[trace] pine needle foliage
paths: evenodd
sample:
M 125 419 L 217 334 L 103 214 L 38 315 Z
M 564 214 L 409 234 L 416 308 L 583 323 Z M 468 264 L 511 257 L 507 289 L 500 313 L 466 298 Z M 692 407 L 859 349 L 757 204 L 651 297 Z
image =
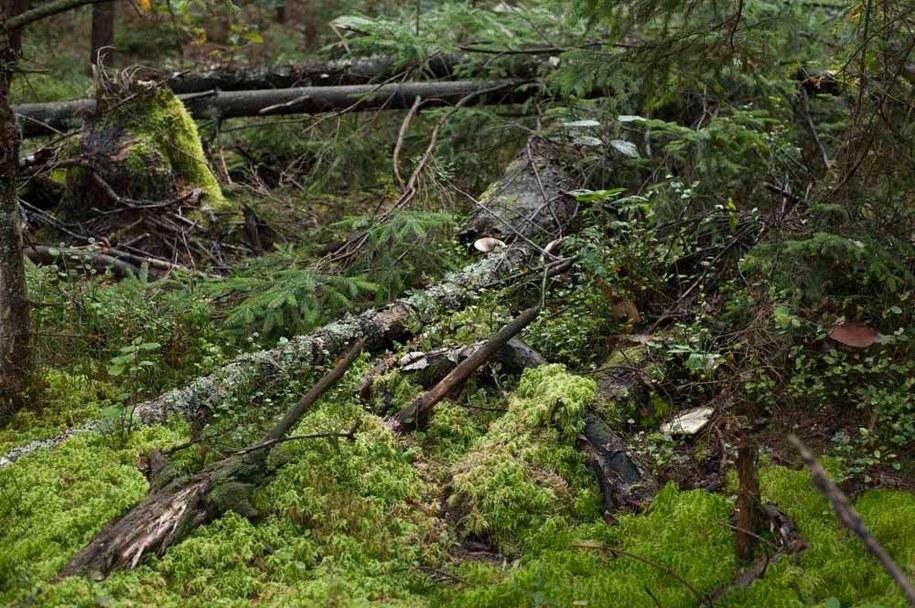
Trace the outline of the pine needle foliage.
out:
M 387 301 L 414 285 L 451 267 L 455 259 L 454 249 L 445 238 L 453 222 L 451 214 L 440 212 L 404 211 L 391 214 L 385 222 L 375 222 L 367 215 L 342 220 L 334 227 L 345 235 L 364 233 L 366 240 L 353 264 L 342 274 L 321 265 L 305 250 L 283 245 L 273 254 L 252 260 L 227 280 L 212 286 L 213 290 L 233 303 L 227 313 L 226 324 L 240 337 L 249 337 L 255 334 L 266 342 L 303 333 L 345 314 Z

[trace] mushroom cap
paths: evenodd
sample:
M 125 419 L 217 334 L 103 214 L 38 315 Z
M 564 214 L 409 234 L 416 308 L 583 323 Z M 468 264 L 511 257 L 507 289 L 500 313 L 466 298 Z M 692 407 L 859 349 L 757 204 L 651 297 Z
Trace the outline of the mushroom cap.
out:
M 504 247 L 506 246 L 504 242 L 494 237 L 483 237 L 474 241 L 474 248 L 479 251 L 486 253 L 490 252 L 500 247 Z
M 844 345 L 856 348 L 865 348 L 881 341 L 881 334 L 864 323 L 852 321 L 838 321 L 829 329 L 828 334 L 830 338 Z

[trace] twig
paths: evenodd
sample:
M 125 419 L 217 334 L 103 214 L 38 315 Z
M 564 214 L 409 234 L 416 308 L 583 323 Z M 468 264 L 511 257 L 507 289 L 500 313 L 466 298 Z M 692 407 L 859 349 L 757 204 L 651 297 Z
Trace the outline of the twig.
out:
M 356 434 L 362 423 L 362 419 L 360 417 L 349 431 L 344 433 L 338 432 L 323 432 L 288 436 L 263 442 L 254 446 L 239 450 L 235 453 L 242 455 L 255 451 L 270 448 L 277 444 L 293 441 L 314 439 L 319 438 L 342 438 L 355 442 Z
M 810 470 L 814 486 L 828 499 L 839 521 L 844 527 L 858 536 L 869 552 L 876 558 L 895 581 L 902 591 L 905 598 L 910 605 L 915 607 L 915 589 L 902 571 L 886 551 L 870 533 L 866 525 L 844 494 L 833 481 L 825 470 L 803 443 L 796 435 L 792 434 L 787 439 L 798 452 Z
M 392 430 L 401 433 L 423 427 L 433 407 L 446 396 L 450 390 L 466 381 L 474 371 L 485 363 L 506 343 L 534 320 L 540 311 L 535 307 L 526 310 L 505 326 L 433 387 L 399 412 L 391 422 Z
M 271 442 L 275 443 L 286 435 L 298 421 L 314 404 L 318 399 L 338 381 L 355 361 L 364 346 L 364 339 L 358 339 L 344 358 L 326 375 L 305 394 L 295 406 L 288 411 L 282 419 L 265 437 L 262 444 Z
M 402 122 L 398 135 L 397 141 L 394 149 L 392 161 L 394 175 L 398 183 L 403 186 L 404 182 L 400 173 L 399 164 L 399 157 L 403 144 L 405 135 L 410 123 L 418 110 L 422 100 L 421 96 L 417 95 L 413 104 Z

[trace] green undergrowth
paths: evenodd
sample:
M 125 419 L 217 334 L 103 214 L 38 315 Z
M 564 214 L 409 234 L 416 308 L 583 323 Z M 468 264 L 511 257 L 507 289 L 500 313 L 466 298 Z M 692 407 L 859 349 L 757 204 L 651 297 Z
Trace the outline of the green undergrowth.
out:
M 507 412 L 468 419 L 466 409 L 446 400 L 435 409 L 430 427 L 405 441 L 395 437 L 378 417 L 367 413 L 352 395 L 361 374 L 356 370 L 295 428 L 294 434 L 345 433 L 361 420 L 355 442 L 339 437 L 296 440 L 277 446 L 269 459 L 278 472 L 252 499 L 261 516 L 254 521 L 229 512 L 134 571 L 116 573 L 103 582 L 76 577 L 50 582 L 61 566 L 108 521 L 139 501 L 148 487 L 136 464 L 153 447 L 165 448 L 186 440 L 187 428 L 148 427 L 134 431 L 123 449 L 113 449 L 105 436 L 87 432 L 50 451 L 41 450 L 0 471 L 0 603 L 17 604 L 30 597 L 37 606 L 249 606 L 505 606 L 698 606 L 692 591 L 669 572 L 675 572 L 703 595 L 733 580 L 743 566 L 734 556 L 733 492 L 681 491 L 671 484 L 665 486 L 644 515 L 620 514 L 618 526 L 602 521 L 596 483 L 575 447 L 585 409 L 595 401 L 594 382 L 568 373 L 560 364 L 527 371 L 507 400 Z M 763 494 L 793 517 L 811 548 L 771 565 L 765 577 L 746 589 L 730 591 L 716 601 L 716 606 L 820 606 L 833 597 L 843 606 L 904 606 L 899 592 L 853 536 L 839 530 L 828 504 L 813 488 L 806 472 L 766 465 L 761 473 Z M 915 572 L 914 494 L 874 489 L 861 496 L 856 505 L 874 533 L 907 572 Z M 503 561 L 475 561 L 461 552 L 459 543 L 468 538 L 490 542 L 507 556 Z
M 595 400 L 595 386 L 593 381 L 568 374 L 562 365 L 554 364 L 526 370 L 509 404 L 508 412 L 490 426 L 488 431 L 452 469 L 454 491 L 448 504 L 459 514 L 459 525 L 469 534 L 487 539 L 508 554 L 527 543 L 526 533 L 542 527 L 559 530 L 573 520 L 598 512 L 598 500 L 593 479 L 575 445 L 577 435 L 582 429 L 585 409 Z
M 35 382 L 33 404 L 38 406 L 21 410 L 0 428 L 0 454 L 29 441 L 52 437 L 64 430 L 96 417 L 102 409 L 112 403 L 116 390 L 109 384 L 95 380 L 83 375 L 48 369 Z
M 103 436 L 92 433 L 80 434 L 52 451 L 40 450 L 12 465 L 0 469 L 0 603 L 21 599 L 32 584 L 49 579 L 62 567 L 70 555 L 94 536 L 104 524 L 140 500 L 147 491 L 148 483 L 137 468 L 137 459 L 154 447 L 164 448 L 181 440 L 180 434 L 162 427 L 149 427 L 136 432 L 123 449 L 113 450 Z

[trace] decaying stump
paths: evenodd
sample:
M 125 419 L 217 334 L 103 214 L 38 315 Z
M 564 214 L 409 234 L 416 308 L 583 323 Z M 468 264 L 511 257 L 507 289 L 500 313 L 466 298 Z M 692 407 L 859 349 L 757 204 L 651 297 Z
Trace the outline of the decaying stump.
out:
M 753 556 L 759 529 L 761 501 L 758 462 L 758 447 L 747 439 L 738 444 L 736 465 L 739 482 L 739 487 L 736 508 L 736 550 L 738 557 L 744 560 L 750 560 Z
M 570 188 L 556 163 L 550 160 L 553 154 L 549 149 L 550 143 L 542 140 L 531 139 L 526 148 L 512 162 L 497 182 L 491 185 L 479 198 L 476 210 L 468 216 L 460 232 L 462 240 L 471 241 L 484 236 L 496 237 L 504 241 L 515 239 L 519 236 L 538 240 L 545 244 L 561 235 L 576 213 L 578 204 L 575 198 L 564 192 Z
M 58 216 L 65 221 L 82 222 L 107 213 L 109 218 L 131 208 L 159 206 L 158 213 L 170 205 L 184 204 L 183 214 L 192 222 L 207 224 L 215 213 L 233 213 L 237 210 L 225 198 L 204 154 L 195 123 L 183 105 L 169 90 L 144 82 L 132 82 L 122 85 L 100 82 L 96 111 L 85 123 L 65 162 L 70 166 Z

